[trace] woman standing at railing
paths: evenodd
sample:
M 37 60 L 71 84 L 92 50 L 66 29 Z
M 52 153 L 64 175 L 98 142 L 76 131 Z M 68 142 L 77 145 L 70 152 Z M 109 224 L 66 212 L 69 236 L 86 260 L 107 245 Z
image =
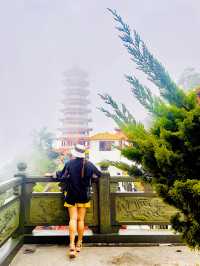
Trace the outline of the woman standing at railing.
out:
M 65 198 L 64 206 L 68 208 L 69 216 L 70 219 L 69 224 L 69 231 L 70 239 L 69 254 L 70 258 L 76 258 L 76 252 L 80 252 L 82 246 L 82 242 L 84 231 L 84 222 L 86 211 L 86 209 L 90 207 L 90 198 L 91 180 L 94 174 L 95 175 L 100 178 L 101 172 L 89 161 L 85 161 L 85 150 L 86 150 L 84 145 L 77 144 L 72 152 L 74 158 L 66 163 L 62 171 L 57 173 L 57 180 L 63 182 L 63 190 Z M 78 240 L 75 247 L 75 239 L 76 227 L 78 232 Z

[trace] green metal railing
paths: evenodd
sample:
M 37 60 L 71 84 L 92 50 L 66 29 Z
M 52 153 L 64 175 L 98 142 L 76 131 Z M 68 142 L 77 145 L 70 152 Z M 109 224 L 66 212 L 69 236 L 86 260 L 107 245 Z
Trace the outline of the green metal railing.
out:
M 132 182 L 136 179 L 132 177 L 110 177 L 109 172 L 104 172 L 98 182 L 93 184 L 91 206 L 87 213 L 86 222 L 94 234 L 89 238 L 86 237 L 87 241 L 100 242 L 134 242 L 138 241 L 143 242 L 179 242 L 179 236 L 169 236 L 168 240 L 165 236 L 158 238 L 152 236 L 148 239 L 144 237 L 140 238 L 131 236 L 121 236 L 117 233 L 121 225 L 166 225 L 170 224 L 170 218 L 177 210 L 167 205 L 154 193 L 149 185 L 144 186 L 144 191 L 139 193 L 135 192 L 132 193 L 128 192 L 117 192 L 118 182 Z M 25 173 L 26 168 L 25 165 L 20 165 L 18 174 L 13 178 L 0 184 L 0 247 L 9 239 L 15 240 L 18 239 L 21 244 L 25 241 L 27 243 L 33 243 L 37 242 L 41 243 L 48 242 L 53 238 L 55 242 L 59 242 L 60 236 L 47 238 L 40 236 L 39 238 L 33 234 L 33 230 L 36 226 L 47 225 L 66 225 L 69 219 L 67 212 L 63 205 L 62 193 L 58 192 L 34 192 L 34 186 L 38 183 L 52 183 L 56 181 L 53 178 L 49 177 L 30 176 Z

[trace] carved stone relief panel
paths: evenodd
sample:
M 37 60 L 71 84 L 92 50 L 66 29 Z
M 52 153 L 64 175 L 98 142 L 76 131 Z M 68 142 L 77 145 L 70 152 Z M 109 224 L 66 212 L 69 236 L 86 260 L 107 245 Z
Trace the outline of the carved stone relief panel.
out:
M 52 197 L 40 196 L 33 196 L 31 200 L 30 210 L 29 223 L 31 224 L 38 225 L 47 224 L 51 225 L 64 224 L 66 223 L 66 219 L 65 210 L 63 207 L 63 205 L 61 197 L 57 197 L 53 196 Z
M 10 237 L 14 231 L 18 228 L 19 224 L 20 203 L 20 202 L 21 201 L 17 200 L 0 210 L 0 244 L 4 242 L 4 240 Z
M 128 223 L 134 222 L 132 223 L 138 222 L 146 224 L 155 222 L 156 223 L 160 223 L 158 222 L 165 223 L 169 223 L 171 215 L 178 211 L 174 208 L 164 203 L 161 198 L 154 196 L 156 197 L 146 197 L 138 196 L 129 197 L 123 196 L 119 196 L 115 198 L 115 216 L 116 222 L 123 223 L 129 222 Z
M 0 195 L 0 207 L 3 206 L 7 197 L 6 192 L 1 194 Z
M 68 221 L 68 213 L 66 208 L 64 208 L 63 204 L 63 200 L 61 196 L 54 195 L 50 196 L 41 195 L 41 196 L 36 195 L 31 198 L 30 212 L 28 224 L 26 225 L 39 225 L 46 224 L 53 225 L 66 224 Z M 91 207 L 87 212 L 86 219 L 86 223 L 91 224 L 95 223 L 94 222 L 94 210 L 93 201 L 91 201 Z

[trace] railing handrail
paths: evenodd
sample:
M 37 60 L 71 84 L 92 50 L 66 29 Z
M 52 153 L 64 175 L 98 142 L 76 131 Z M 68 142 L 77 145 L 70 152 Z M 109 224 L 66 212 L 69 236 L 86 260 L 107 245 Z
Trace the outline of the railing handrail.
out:
M 54 176 L 27 176 L 29 177 L 25 177 L 24 180 L 24 181 L 29 183 L 34 182 L 57 182 L 59 181 L 55 180 L 56 179 L 52 177 Z
M 149 187 L 151 185 L 143 182 L 144 192 L 140 191 L 136 192 L 118 192 L 118 182 L 124 183 L 141 181 L 138 177 L 122 176 L 112 176 L 106 171 L 102 171 L 102 176 L 94 184 L 92 191 L 93 195 L 91 200 L 92 208 L 87 212 L 86 221 L 94 233 L 93 240 L 107 243 L 120 241 L 129 243 L 135 241 L 135 237 L 122 235 L 117 235 L 121 225 L 126 224 L 168 225 L 170 223 L 168 218 L 171 213 L 174 214 L 175 210 L 171 209 L 169 205 L 166 209 L 165 205 Z M 63 206 L 63 197 L 61 192 L 52 192 L 45 190 L 48 192 L 38 192 L 34 191 L 36 183 L 51 183 L 51 187 L 55 187 L 52 183 L 58 182 L 53 175 L 49 176 L 41 175 L 29 175 L 26 171 L 26 164 L 22 163 L 18 165 L 18 172 L 14 177 L 0 183 L 0 211 L 1 221 L 0 228 L 1 232 L 0 241 L 0 246 L 10 238 L 17 240 L 16 250 L 26 241 L 30 243 L 37 243 L 38 239 L 43 243 L 44 236 L 40 235 L 38 237 L 32 233 L 35 226 L 42 225 L 64 225 L 68 219 L 66 212 Z M 175 236 L 167 238 L 167 242 L 179 242 L 179 239 L 176 235 Z M 157 243 L 166 241 L 166 235 L 161 235 L 161 239 L 154 235 Z M 147 240 L 141 240 L 143 241 L 153 242 L 151 234 Z M 10 249 L 8 253 L 15 253 Z M 125 187 L 127 184 L 121 184 Z M 1 263 L 1 254 L 0 256 L 0 265 Z
M 21 178 L 11 178 L 11 179 L 4 181 L 0 183 L 0 194 L 1 194 L 14 187 L 21 184 L 22 182 Z
M 54 176 L 49 177 L 45 176 L 29 176 L 24 178 L 24 181 L 29 183 L 34 182 L 60 182 L 58 181 L 57 180 L 52 177 Z M 134 177 L 120 176 L 121 177 L 117 176 L 113 176 L 111 177 L 110 178 L 110 183 L 126 182 L 130 182 L 137 181 L 140 179 Z
M 29 183 L 34 182 L 60 182 L 56 180 L 53 175 L 51 176 L 42 176 L 40 175 L 36 176 L 28 175 L 28 177 L 26 176 L 24 176 L 24 181 Z M 110 183 L 125 182 L 130 182 L 137 181 L 140 179 L 136 177 L 124 176 L 110 176 Z M 1 191 L 1 187 L 3 186 L 7 186 L 11 188 L 16 185 L 14 184 L 18 182 L 19 182 L 20 185 L 21 178 L 17 177 L 10 179 L 6 181 L 1 182 L 0 185 L 0 193 L 2 193 Z
M 129 182 L 138 181 L 139 179 L 133 176 L 134 177 L 126 176 L 110 176 L 110 183 L 125 182 Z

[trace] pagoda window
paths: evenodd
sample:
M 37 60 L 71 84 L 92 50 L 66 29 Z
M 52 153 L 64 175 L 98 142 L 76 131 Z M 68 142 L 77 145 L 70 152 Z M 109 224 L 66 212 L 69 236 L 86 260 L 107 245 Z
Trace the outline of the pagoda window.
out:
M 112 149 L 112 147 L 114 143 L 114 141 L 99 141 L 99 151 L 111 151 Z

